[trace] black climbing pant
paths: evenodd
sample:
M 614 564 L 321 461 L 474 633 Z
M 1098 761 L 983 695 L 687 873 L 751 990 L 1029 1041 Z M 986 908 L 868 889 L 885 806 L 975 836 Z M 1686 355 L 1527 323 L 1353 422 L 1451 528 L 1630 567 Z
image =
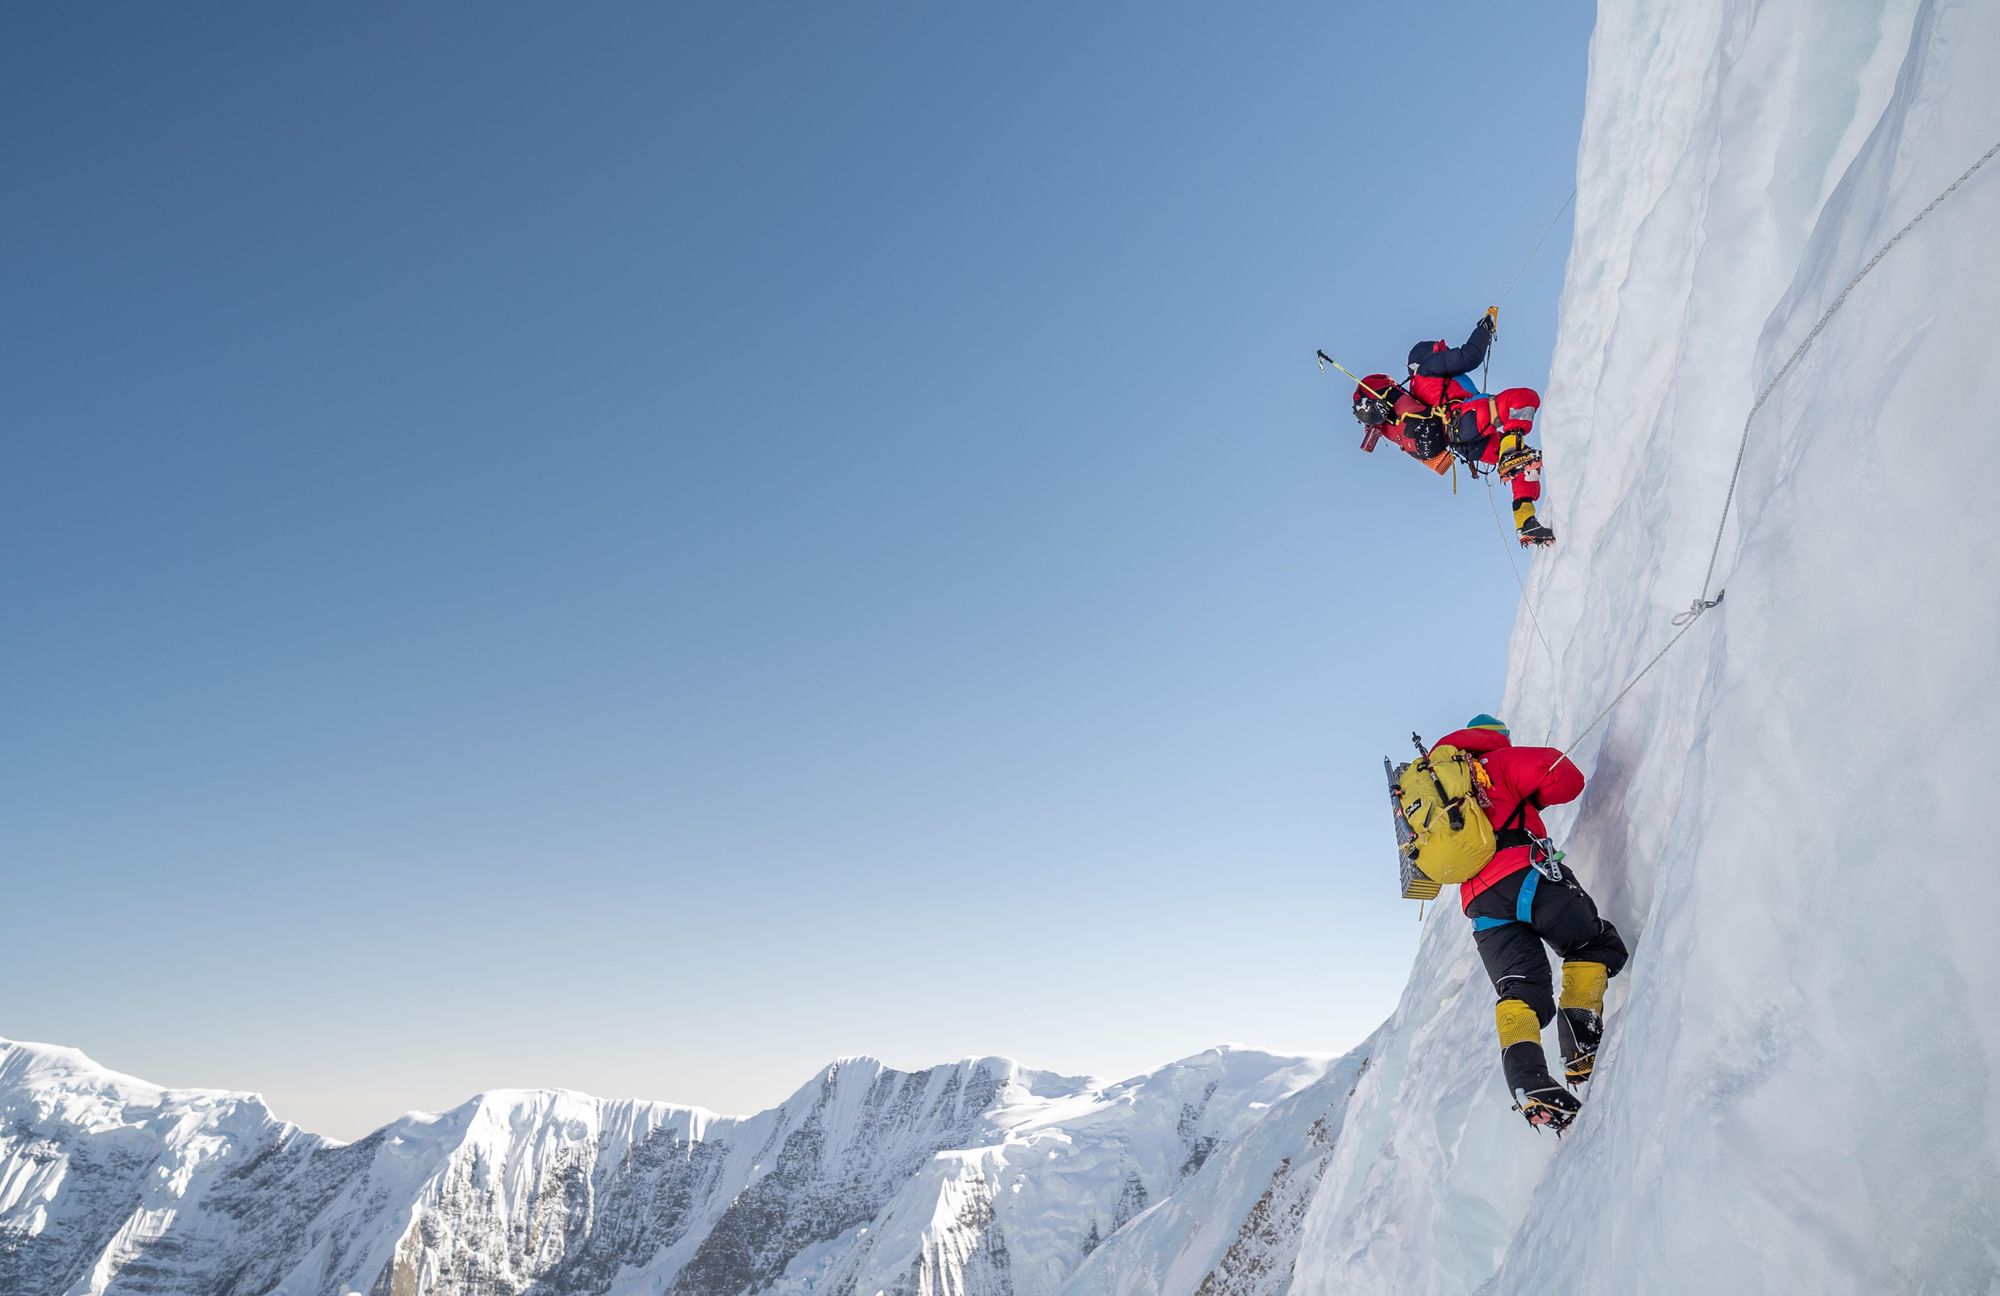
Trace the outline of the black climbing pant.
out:
M 1566 961 L 1602 963 L 1608 976 L 1617 976 L 1629 955 L 1618 929 L 1598 915 L 1596 905 L 1569 871 L 1561 883 L 1552 882 L 1533 868 L 1526 868 L 1501 880 L 1475 898 L 1466 912 L 1475 925 L 1475 943 L 1499 999 L 1519 999 L 1532 1008 L 1544 1028 L 1555 1018 L 1556 1003 L 1550 966 L 1544 942 Z

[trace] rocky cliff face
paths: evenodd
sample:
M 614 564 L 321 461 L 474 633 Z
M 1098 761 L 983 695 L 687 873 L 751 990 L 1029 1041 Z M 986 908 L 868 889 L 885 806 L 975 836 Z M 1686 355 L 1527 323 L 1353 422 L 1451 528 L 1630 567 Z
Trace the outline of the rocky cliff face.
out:
M 1237 1049 L 1217 1049 L 1119 1084 L 1055 1076 L 992 1057 L 906 1074 L 862 1058 L 832 1064 L 780 1108 L 742 1119 L 662 1104 L 604 1101 L 565 1091 L 494 1092 L 445 1114 L 413 1114 L 353 1144 L 332 1143 L 276 1119 L 254 1095 L 166 1090 L 103 1070 L 73 1051 L 0 1041 L 0 1292 L 17 1293 L 153 1293 L 192 1296 L 609 1296 L 626 1293 L 708 1296 L 755 1291 L 1023 1296 L 1057 1290 L 1091 1249 L 1184 1183 L 1272 1106 L 1320 1077 L 1325 1063 Z

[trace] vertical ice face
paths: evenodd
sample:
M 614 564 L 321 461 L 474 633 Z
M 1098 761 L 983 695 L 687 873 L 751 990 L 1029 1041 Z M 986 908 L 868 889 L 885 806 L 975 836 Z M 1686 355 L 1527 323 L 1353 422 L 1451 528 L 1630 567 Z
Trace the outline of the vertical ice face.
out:
M 1639 940 L 1590 1123 L 1568 1142 L 1534 1192 L 1493 1287 L 1587 1286 L 1642 1272 L 1661 1290 L 1984 1290 L 1995 1281 L 2000 1175 L 1991 1070 L 2000 1046 L 2000 958 L 1974 923 L 1991 868 L 1981 829 L 1994 798 L 1975 772 L 2000 714 L 1985 678 L 2000 660 L 2000 505 L 1975 470 L 1997 438 L 1972 395 L 2000 379 L 1985 317 L 2000 285 L 2000 164 L 1979 173 L 1898 243 L 1853 290 L 1756 417 L 1716 569 L 1729 598 L 1617 711 L 1593 754 L 1597 783 L 1572 833 L 1572 853 Z M 1567 737 L 1664 637 L 1663 615 L 1698 592 L 1747 411 L 1875 252 L 2000 138 L 2000 92 L 1985 68 L 2000 43 L 2000 9 L 1976 2 L 1868 6 L 1724 5 L 1706 63 L 1599 80 L 1644 27 L 1686 7 L 1608 8 L 1597 40 L 1581 181 L 1594 200 L 1580 224 L 1556 373 L 1599 366 L 1549 421 L 1550 457 L 1582 468 L 1551 491 L 1574 501 L 1573 548 L 1530 588 L 1564 659 L 1558 669 L 1516 635 L 1514 710 Z M 1672 121 L 1685 149 L 1632 156 L 1634 127 L 1599 135 L 1596 122 Z
M 1560 1145 L 1510 1113 L 1496 1074 L 1490 991 L 1455 905 L 1433 914 L 1399 1010 L 1368 1045 L 1245 1139 L 1168 1206 L 1094 1252 L 1072 1292 L 1986 1291 L 2000 1283 L 2000 951 L 1986 915 L 1994 883 L 1992 744 L 2000 733 L 2000 517 L 1991 303 L 2000 299 L 2000 159 L 1935 208 L 1853 288 L 1751 425 L 1733 512 L 1717 546 L 1717 523 L 1751 405 L 1877 251 L 2000 138 L 2000 6 L 1973 0 L 1802 5 L 1733 0 L 1607 0 L 1593 40 L 1573 244 L 1544 422 L 1549 508 L 1563 546 L 1538 560 L 1528 590 L 1551 649 L 1517 624 L 1506 713 L 1518 737 L 1562 744 L 1582 730 L 1669 638 L 1711 560 L 1727 595 L 1581 746 L 1590 791 L 1557 821 L 1573 864 L 1636 950 L 1612 997 L 1610 1030 L 1586 1116 Z M 1289 1209 L 1302 1163 L 1318 1181 L 1302 1211 Z

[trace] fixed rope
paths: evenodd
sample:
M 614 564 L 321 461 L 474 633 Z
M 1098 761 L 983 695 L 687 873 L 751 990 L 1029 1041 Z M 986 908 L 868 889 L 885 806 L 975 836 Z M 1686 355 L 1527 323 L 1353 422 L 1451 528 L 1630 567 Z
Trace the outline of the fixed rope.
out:
M 1498 308 L 1504 306 L 1526 271 L 1533 262 L 1549 236 L 1575 199 L 1577 191 L 1574 186 L 1516 272 L 1494 309 L 1497 314 Z M 1482 388 L 1490 391 L 1491 348 L 1482 373 Z
M 1705 612 L 1722 604 L 1726 590 L 1717 590 L 1712 600 L 1709 595 L 1720 548 L 1755 418 L 1853 292 L 1896 245 L 2000 151 L 1999 140 L 1885 242 L 1852 277 L 1757 396 L 1746 418 L 1705 575 L 1701 594 L 1688 609 L 1671 619 L 1678 631 L 1573 740 L 1562 749 L 1557 763 L 1583 742 L 1686 634 Z
M 1559 751 L 1556 761 L 1549 766 L 1551 770 L 1565 758 L 1591 734 L 1612 712 L 1619 703 L 1646 677 L 1693 626 L 1694 617 L 1683 621 L 1675 620 L 1680 627 L 1656 655 L 1643 667 L 1631 679 L 1581 732 Z M 1719 606 L 1724 596 L 1719 592 L 1716 598 L 1707 607 Z
M 1854 289 L 1866 278 L 1897 244 L 2000 151 L 1998 141 L 1900 229 L 1850 279 L 1754 401 L 1744 425 L 1702 587 L 1701 598 L 1674 619 L 1674 624 L 1689 624 L 1714 603 L 1706 602 L 1755 417 L 1763 406 L 1806 353 L 1835 313 L 1842 307 Z
M 1574 201 L 1577 192 L 1574 187 L 1520 267 L 1508 287 L 1499 300 L 1498 305 L 1504 305 L 1562 216 Z
M 1532 628 L 1548 656 L 1552 665 L 1556 664 L 1556 656 L 1539 623 L 1533 600 L 1528 596 L 1525 586 L 1525 581 L 1516 558 L 1515 550 L 1520 546 L 1514 543 L 1499 512 L 1490 474 L 1481 478 L 1485 484 L 1490 511 L 1521 594 L 1522 605 L 1528 612 Z
M 1525 606 L 1536 634 L 1553 665 L 1556 657 L 1541 627 L 1532 600 L 1529 596 L 1505 526 L 1500 518 L 1489 477 L 1486 482 L 1489 504 Z M 1519 267 L 1491 313 L 1497 315 L 1499 308 L 1504 305 L 1575 198 L 1577 190 L 1573 187 Z M 1492 390 L 1490 376 L 1493 354 L 1497 347 L 1497 328 L 1488 347 L 1481 375 L 1481 392 L 1489 395 Z

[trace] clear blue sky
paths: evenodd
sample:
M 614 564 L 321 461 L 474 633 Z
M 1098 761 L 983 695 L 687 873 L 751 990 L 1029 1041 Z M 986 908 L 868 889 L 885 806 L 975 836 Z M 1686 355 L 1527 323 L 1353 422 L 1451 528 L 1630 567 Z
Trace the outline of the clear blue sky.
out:
M 1387 452 L 1360 456 L 1342 378 L 1315 370 L 1312 350 L 1390 369 L 1417 338 L 1462 333 L 1501 292 L 1571 186 L 1590 16 L 1582 6 L 348 4 L 169 6 L 16 4 L 0 15 L 1 256 L 0 875 L 7 891 L 0 1035 L 63 1042 L 159 1082 L 262 1090 L 282 1115 L 342 1136 L 494 1086 L 551 1084 L 747 1111 L 778 1101 L 834 1055 L 869 1052 L 904 1067 L 994 1051 L 1061 1071 L 1129 1074 L 1227 1039 L 1324 1052 L 1348 1048 L 1391 1008 L 1414 949 L 1416 907 L 1397 900 L 1380 756 L 1496 705 L 1517 592 L 1486 504 Z M 1507 305 L 1494 382 L 1543 384 L 1569 224 L 1564 220 Z M 1421 533 L 1471 574 L 1452 614 L 1404 589 L 1390 556 Z

